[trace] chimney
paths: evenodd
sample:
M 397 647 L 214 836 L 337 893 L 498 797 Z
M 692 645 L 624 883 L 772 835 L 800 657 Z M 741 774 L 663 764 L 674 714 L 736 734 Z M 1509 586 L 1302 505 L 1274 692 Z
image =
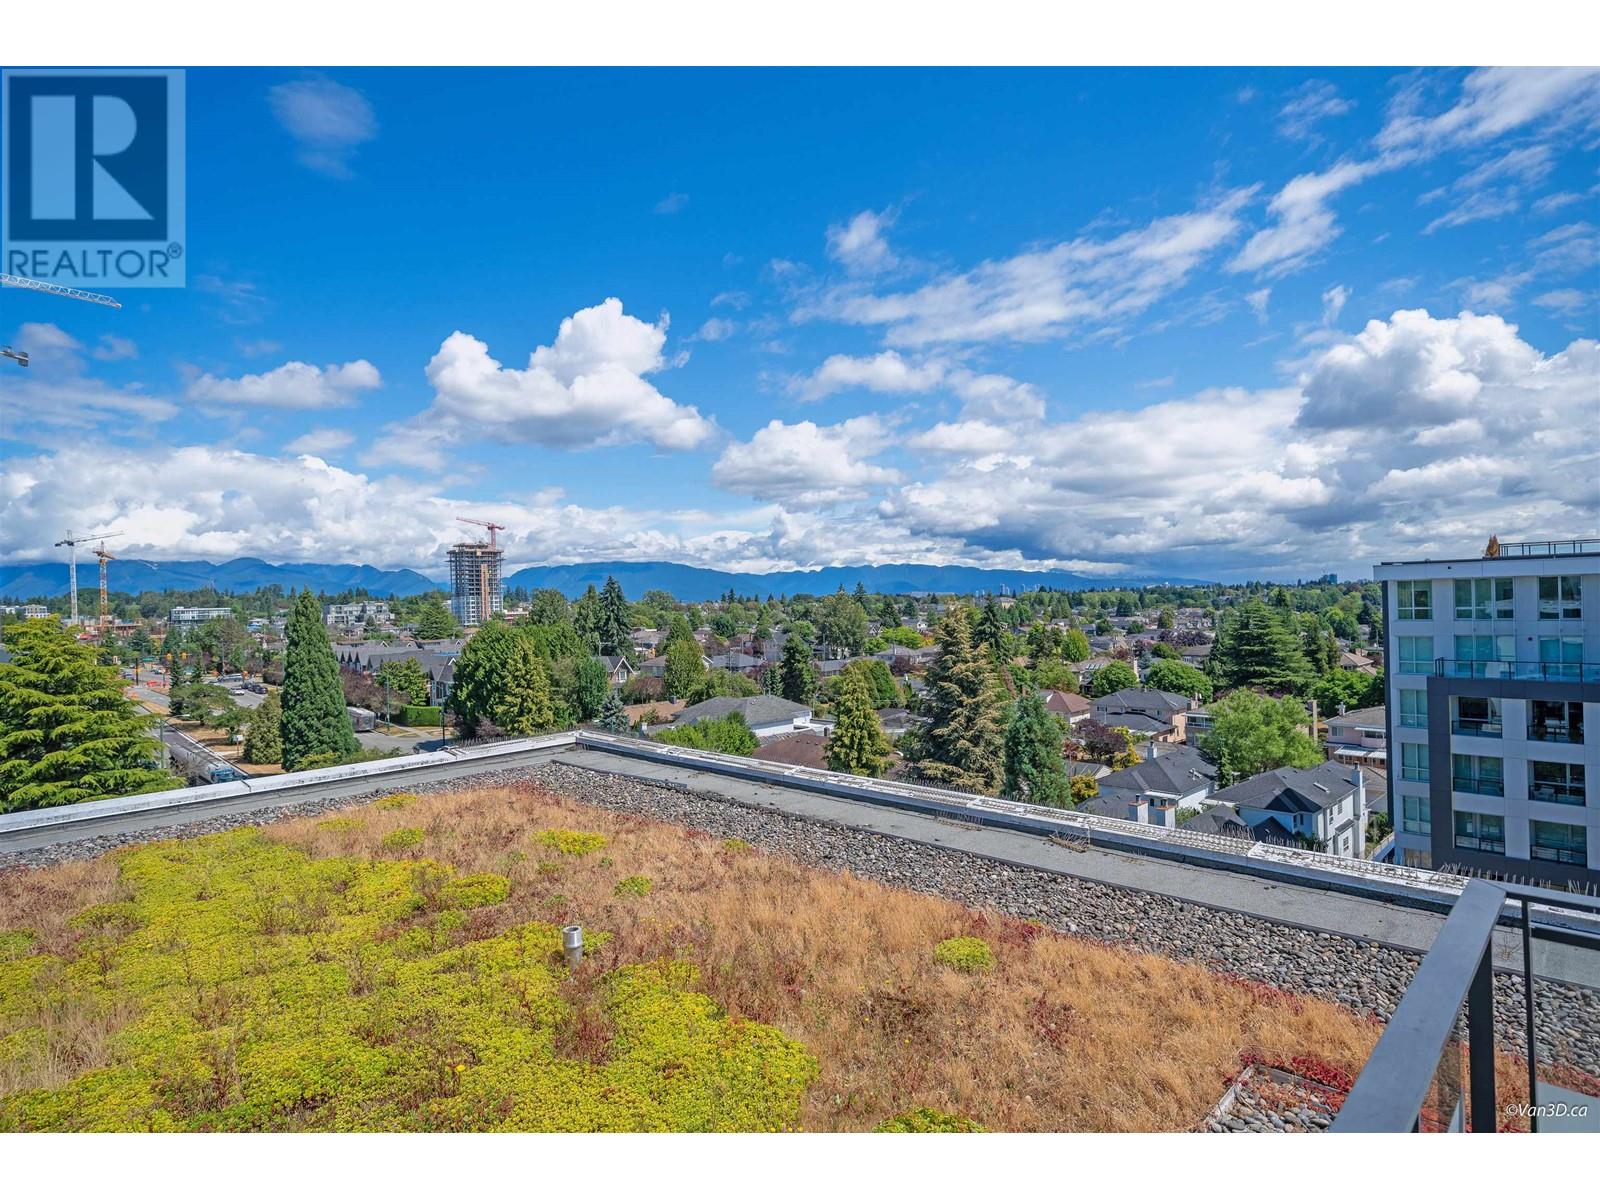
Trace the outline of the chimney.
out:
M 1145 747 L 1145 753 L 1144 757 L 1146 761 L 1153 761 L 1157 756 L 1156 745 L 1153 738 L 1146 742 Z

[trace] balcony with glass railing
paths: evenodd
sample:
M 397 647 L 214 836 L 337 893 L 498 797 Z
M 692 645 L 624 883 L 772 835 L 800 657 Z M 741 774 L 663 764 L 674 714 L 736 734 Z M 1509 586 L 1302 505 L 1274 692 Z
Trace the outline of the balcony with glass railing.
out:
M 1462 773 L 1453 774 L 1452 784 L 1453 790 L 1457 792 L 1476 795 L 1498 797 L 1504 797 L 1504 777 Z
M 1492 679 L 1560 683 L 1600 683 L 1600 663 L 1449 659 L 1441 658 L 1434 661 L 1433 674 L 1437 676 L 1472 679 Z
M 1503 725 L 1499 719 L 1487 718 L 1456 718 L 1451 722 L 1452 732 L 1460 735 L 1498 739 L 1503 737 Z

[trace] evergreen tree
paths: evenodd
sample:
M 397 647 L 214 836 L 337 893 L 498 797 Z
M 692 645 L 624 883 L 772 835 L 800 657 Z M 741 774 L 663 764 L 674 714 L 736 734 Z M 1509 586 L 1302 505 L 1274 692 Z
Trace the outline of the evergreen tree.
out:
M 614 733 L 626 733 L 629 728 L 629 721 L 619 694 L 611 691 L 606 697 L 602 705 L 596 722 L 601 729 Z
M 151 766 L 159 751 L 150 731 L 155 719 L 138 712 L 124 694 L 116 671 L 98 664 L 93 647 L 79 644 L 53 619 L 7 624 L 6 642 L 12 661 L 0 664 L 0 812 L 15 812 L 177 787 L 182 782 L 168 772 Z
M 1064 735 L 1060 725 L 1045 707 L 1042 697 L 1032 689 L 1026 689 L 1016 703 L 1004 740 L 1004 785 L 1006 794 L 1024 802 L 1059 807 L 1070 807 L 1072 800 L 1071 789 L 1064 765 Z
M 617 655 L 625 653 L 629 649 L 632 627 L 630 610 L 620 584 L 612 577 L 608 576 L 599 598 L 599 612 L 596 632 L 602 654 Z
M 891 747 L 883 731 L 864 676 L 846 671 L 839 693 L 836 711 L 836 725 L 827 738 L 826 755 L 831 770 L 872 777 L 882 776 L 890 761 Z
M 483 723 L 494 723 L 510 687 L 513 653 L 520 643 L 533 655 L 532 646 L 504 621 L 493 620 L 486 623 L 469 639 L 455 663 L 449 706 L 456 714 L 467 736 L 475 736 Z
M 591 583 L 573 606 L 572 616 L 574 628 L 591 652 L 596 653 L 600 652 L 600 633 L 601 616 L 600 595 Z
M 604 664 L 593 657 L 583 657 L 576 662 L 572 683 L 565 698 L 573 720 L 580 723 L 594 720 L 599 714 L 610 691 L 610 681 Z
M 436 596 L 428 596 L 419 607 L 416 623 L 416 634 L 419 640 L 438 640 L 451 638 L 459 632 L 459 625 L 443 600 Z
M 974 644 L 965 611 L 952 607 L 940 627 L 941 653 L 927 673 L 927 688 L 921 709 L 930 722 L 911 739 L 908 756 L 920 777 L 930 782 L 990 793 L 996 792 L 1003 778 L 1004 697 L 985 652 Z
M 295 771 L 303 759 L 313 755 L 334 755 L 340 758 L 355 754 L 359 749 L 346 708 L 339 672 L 316 595 L 306 588 L 294 597 L 286 627 L 286 645 L 282 699 L 282 760 L 286 770 Z
M 782 694 L 782 674 L 778 664 L 770 664 L 762 671 L 761 685 L 763 693 L 776 696 Z
M 283 751 L 282 732 L 281 728 L 283 713 L 281 698 L 276 690 L 269 692 L 265 699 L 249 716 L 247 734 L 242 753 L 244 761 L 254 764 L 275 764 L 281 762 Z
M 813 702 L 817 687 L 817 678 L 810 647 L 806 640 L 792 631 L 784 645 L 779 665 L 780 693 L 783 697 L 796 703 L 809 705 Z
M 1238 606 L 1222 624 L 1216 644 L 1207 662 L 1207 668 L 1222 686 L 1252 688 L 1276 692 L 1294 691 L 1311 673 L 1293 624 L 1293 614 L 1286 604 L 1269 606 L 1258 598 L 1253 598 Z
M 978 644 L 989 646 L 996 655 L 1004 652 L 1009 631 L 1003 614 L 994 597 L 989 596 L 980 610 L 974 629 L 974 639 Z
M 509 652 L 509 666 L 504 693 L 493 715 L 494 724 L 508 734 L 527 736 L 549 729 L 556 724 L 549 678 L 544 663 L 527 640 L 519 637 L 514 639 Z

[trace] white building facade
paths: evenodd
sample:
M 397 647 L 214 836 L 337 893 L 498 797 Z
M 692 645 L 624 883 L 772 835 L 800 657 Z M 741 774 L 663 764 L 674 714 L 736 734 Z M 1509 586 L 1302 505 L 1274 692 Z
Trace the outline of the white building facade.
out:
M 1373 572 L 1383 586 L 1390 801 L 1398 862 L 1435 869 L 1452 866 L 1493 875 L 1533 878 L 1554 886 L 1600 884 L 1600 805 L 1587 785 L 1591 778 L 1600 786 L 1600 539 L 1491 544 L 1482 558 L 1382 563 Z

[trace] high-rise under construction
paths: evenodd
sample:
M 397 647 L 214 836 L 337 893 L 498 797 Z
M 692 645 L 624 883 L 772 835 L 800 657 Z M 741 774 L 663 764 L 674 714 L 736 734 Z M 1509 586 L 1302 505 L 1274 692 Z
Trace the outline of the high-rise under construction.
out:
M 504 550 L 491 542 L 461 542 L 452 546 L 447 555 L 450 570 L 451 590 L 450 608 L 457 620 L 464 626 L 478 626 L 489 616 L 502 610 L 501 568 Z

